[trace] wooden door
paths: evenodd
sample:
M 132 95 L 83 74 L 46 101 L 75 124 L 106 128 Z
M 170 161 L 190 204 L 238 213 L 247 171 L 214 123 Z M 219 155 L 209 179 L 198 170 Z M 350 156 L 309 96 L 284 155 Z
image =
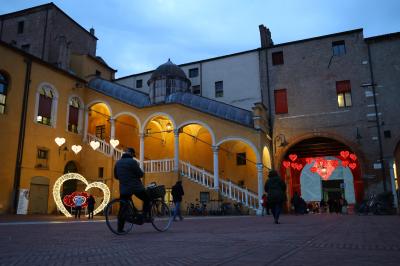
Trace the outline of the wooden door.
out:
M 36 214 L 47 214 L 48 210 L 48 200 L 49 186 L 47 185 L 35 184 L 31 184 L 30 192 L 29 207 L 29 213 Z

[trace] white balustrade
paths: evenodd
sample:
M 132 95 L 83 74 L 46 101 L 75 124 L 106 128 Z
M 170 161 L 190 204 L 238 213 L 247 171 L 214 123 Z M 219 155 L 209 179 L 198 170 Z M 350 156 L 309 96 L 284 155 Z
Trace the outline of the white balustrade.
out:
M 174 159 L 163 159 L 161 160 L 148 160 L 144 161 L 143 165 L 143 169 L 145 173 L 152 173 L 169 172 L 173 172 L 174 170 Z
M 88 133 L 87 136 L 87 140 L 90 145 L 91 140 L 92 141 L 96 141 L 100 143 L 100 145 L 98 149 L 96 149 L 96 150 L 101 152 L 106 155 L 110 155 L 111 149 L 111 145 L 104 140 L 100 139 L 93 135 Z
M 182 175 L 193 181 L 209 188 L 214 188 L 214 178 L 213 174 L 208 172 L 203 169 L 194 166 L 189 163 L 182 161 L 180 161 L 181 166 L 181 170 L 180 170 Z
M 253 209 L 257 209 L 259 204 L 258 199 L 258 195 L 252 192 L 245 188 L 243 188 L 239 186 L 238 185 L 224 179 L 220 179 L 220 190 L 221 194 L 229 198 L 238 202 L 240 202 L 246 206 Z

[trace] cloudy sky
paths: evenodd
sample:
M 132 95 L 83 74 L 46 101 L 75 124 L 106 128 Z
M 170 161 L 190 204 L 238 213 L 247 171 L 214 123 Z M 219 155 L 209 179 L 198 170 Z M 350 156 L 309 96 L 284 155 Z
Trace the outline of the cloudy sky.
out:
M 52 1 L 86 29 L 94 26 L 98 39 L 97 54 L 103 57 L 109 65 L 118 70 L 117 77 L 152 70 L 170 58 L 174 63 L 179 64 L 257 48 L 260 44 L 258 25 L 263 24 L 270 28 L 274 43 L 280 43 L 360 28 L 364 28 L 364 36 L 367 37 L 400 31 L 400 0 L 247 0 L 95 0 L 54 0 Z M 0 0 L 0 14 L 11 12 L 48 2 L 40 0 Z

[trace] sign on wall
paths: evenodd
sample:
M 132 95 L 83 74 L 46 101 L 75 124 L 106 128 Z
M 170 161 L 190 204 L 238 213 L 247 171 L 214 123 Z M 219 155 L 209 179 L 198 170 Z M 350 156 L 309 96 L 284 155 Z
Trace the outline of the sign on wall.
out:
M 26 215 L 28 210 L 29 196 L 29 190 L 27 189 L 20 189 L 19 192 L 18 205 L 17 210 L 17 214 L 21 214 Z

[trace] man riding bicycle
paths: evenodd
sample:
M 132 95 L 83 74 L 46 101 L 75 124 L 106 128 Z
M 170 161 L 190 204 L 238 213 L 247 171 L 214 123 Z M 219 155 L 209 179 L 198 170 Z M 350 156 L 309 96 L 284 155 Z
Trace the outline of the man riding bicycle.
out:
M 150 200 L 141 181 L 144 174 L 137 161 L 134 159 L 135 155 L 135 150 L 132 148 L 127 148 L 124 152 L 120 160 L 117 161 L 114 168 L 114 177 L 119 180 L 120 195 L 120 199 L 126 200 L 132 202 L 132 195 L 134 195 L 143 201 L 143 213 L 146 221 L 148 220 L 149 206 Z M 125 222 L 125 218 L 118 214 L 118 232 L 123 232 Z

